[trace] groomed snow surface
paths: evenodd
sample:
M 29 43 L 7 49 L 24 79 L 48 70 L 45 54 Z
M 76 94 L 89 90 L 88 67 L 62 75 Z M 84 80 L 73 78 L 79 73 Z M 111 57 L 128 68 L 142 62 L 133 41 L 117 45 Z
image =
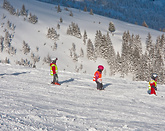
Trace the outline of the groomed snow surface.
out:
M 117 131 L 146 131 L 150 130 L 157 131 L 163 131 L 165 128 L 165 116 L 164 118 L 165 104 L 164 100 L 165 92 L 165 85 L 158 85 L 157 96 L 153 95 L 148 95 L 147 92 L 148 82 L 135 82 L 124 79 L 111 77 L 103 77 L 103 82 L 105 90 L 101 91 L 96 89 L 96 85 L 92 80 L 92 74 L 82 74 L 59 71 L 59 81 L 62 86 L 50 85 L 52 78 L 49 74 L 49 65 L 47 69 L 35 69 L 27 67 L 0 64 L 0 130 L 7 131 L 15 131 L 19 130 L 34 131 L 42 130 L 49 131 Z

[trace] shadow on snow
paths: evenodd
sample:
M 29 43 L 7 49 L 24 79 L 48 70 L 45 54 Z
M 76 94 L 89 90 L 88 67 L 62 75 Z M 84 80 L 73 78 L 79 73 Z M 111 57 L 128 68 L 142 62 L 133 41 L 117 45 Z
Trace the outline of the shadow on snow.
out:
M 72 79 L 71 77 L 70 79 L 59 82 L 60 84 L 67 83 L 74 81 L 73 77 Z
M 19 72 L 21 73 L 18 72 L 16 73 L 9 74 L 3 73 L 5 74 L 0 74 L 0 76 L 9 75 L 15 75 L 15 76 L 28 73 L 29 72 Z

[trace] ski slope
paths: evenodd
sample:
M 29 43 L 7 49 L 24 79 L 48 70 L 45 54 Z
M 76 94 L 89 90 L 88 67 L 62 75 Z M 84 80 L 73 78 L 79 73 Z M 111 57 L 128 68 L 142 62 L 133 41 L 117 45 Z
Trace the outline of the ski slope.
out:
M 124 79 L 111 77 L 105 77 L 103 74 L 103 82 L 105 89 L 102 91 L 96 90 L 96 85 L 92 80 L 92 75 L 83 74 L 60 71 L 59 74 L 59 82 L 63 85 L 59 86 L 49 84 L 53 78 L 49 74 L 49 67 L 44 69 L 34 69 L 26 67 L 10 65 L 0 64 L 0 130 L 13 131 L 23 130 L 28 131 L 79 131 L 148 131 L 146 130 L 155 131 L 163 131 L 165 128 L 165 120 L 164 116 L 165 104 L 164 100 L 165 92 L 165 86 L 159 85 L 158 86 L 157 96 L 153 95 L 148 95 L 147 92 L 148 82 L 135 82 Z

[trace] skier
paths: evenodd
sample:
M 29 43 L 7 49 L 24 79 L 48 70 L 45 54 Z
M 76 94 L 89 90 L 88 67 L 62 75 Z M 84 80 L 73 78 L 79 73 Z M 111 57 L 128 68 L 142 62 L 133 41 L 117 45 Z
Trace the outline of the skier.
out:
M 149 88 L 148 93 L 151 94 L 155 94 L 156 95 L 155 89 L 156 91 L 157 89 L 157 84 L 158 74 L 154 73 L 152 73 L 151 78 L 153 80 L 149 81 Z
M 98 69 L 94 74 L 93 81 L 95 81 L 97 85 L 97 89 L 100 90 L 104 90 L 102 82 L 102 72 L 104 68 L 101 64 L 100 66 L 99 64 Z
M 59 58 L 55 58 L 51 60 L 53 61 L 50 63 L 50 73 L 53 77 L 53 81 L 52 84 L 59 85 L 60 85 L 58 82 L 58 69 L 56 63 L 56 62 L 58 59 Z

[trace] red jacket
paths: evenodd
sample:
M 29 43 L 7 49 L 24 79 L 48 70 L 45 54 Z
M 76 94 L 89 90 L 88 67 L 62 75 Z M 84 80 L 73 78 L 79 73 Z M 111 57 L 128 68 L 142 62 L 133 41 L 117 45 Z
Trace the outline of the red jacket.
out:
M 53 71 L 53 74 L 56 74 L 56 63 L 50 63 L 51 70 Z M 54 67 L 54 65 L 55 65 L 55 66 Z
M 157 89 L 157 82 L 155 80 L 151 80 L 149 83 L 149 85 L 151 88 L 151 93 L 149 94 L 155 94 L 156 95 L 155 89 L 156 91 Z

